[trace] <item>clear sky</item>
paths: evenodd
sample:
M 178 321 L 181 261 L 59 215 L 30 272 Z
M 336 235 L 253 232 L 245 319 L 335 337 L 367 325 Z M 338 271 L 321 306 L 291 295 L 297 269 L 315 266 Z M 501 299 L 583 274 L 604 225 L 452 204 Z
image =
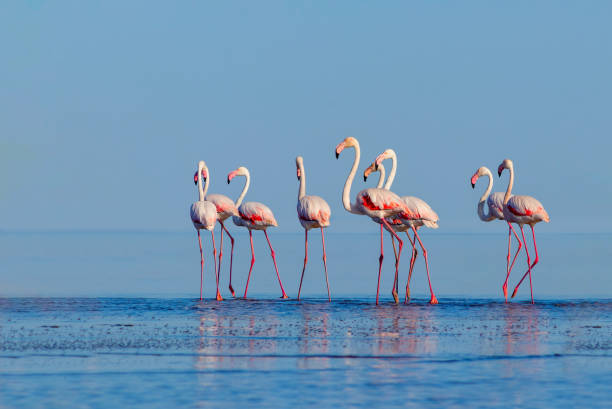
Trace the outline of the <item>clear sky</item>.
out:
M 341 190 L 353 158 L 350 150 L 336 160 L 332 150 L 345 136 L 356 136 L 362 144 L 362 169 L 386 148 L 394 148 L 400 158 L 394 192 L 422 197 L 440 214 L 440 231 L 493 231 L 501 225 L 481 223 L 476 216 L 476 202 L 486 184 L 482 181 L 473 192 L 468 179 L 481 164 L 494 170 L 505 157 L 514 159 L 516 171 L 515 193 L 533 195 L 543 203 L 553 220 L 541 231 L 612 232 L 610 165 L 612 118 L 612 3 L 605 1 L 437 2 L 272 2 L 39 1 L 3 2 L 0 6 L 0 230 L 41 229 L 192 230 L 187 210 L 197 196 L 192 177 L 199 159 L 207 160 L 211 173 L 211 191 L 237 197 L 243 182 L 225 184 L 226 174 L 242 164 L 250 169 L 253 181 L 246 199 L 265 202 L 274 210 L 282 232 L 301 231 L 294 211 L 298 186 L 295 174 L 295 155 L 303 155 L 308 179 L 307 192 L 325 197 L 332 207 L 333 231 L 372 231 L 371 222 L 346 213 L 341 206 Z M 496 180 L 496 190 L 504 190 L 508 175 Z M 352 195 L 367 185 L 357 177 Z

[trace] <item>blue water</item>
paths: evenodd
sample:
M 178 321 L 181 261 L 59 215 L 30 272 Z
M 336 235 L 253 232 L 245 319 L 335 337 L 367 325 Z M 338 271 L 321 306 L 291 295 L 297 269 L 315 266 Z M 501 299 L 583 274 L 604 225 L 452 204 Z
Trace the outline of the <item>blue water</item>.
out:
M 532 305 L 523 303 L 503 304 L 497 300 L 440 298 L 440 305 L 432 307 L 422 298 L 407 306 L 386 303 L 376 308 L 372 299 L 311 300 L 304 302 L 273 300 L 233 300 L 222 303 L 187 299 L 67 298 L 16 298 L 0 300 L 0 407 L 146 407 L 151 408 L 186 407 L 425 407 L 609 407 L 612 403 L 610 388 L 612 381 L 612 300 L 547 301 Z
M 440 304 L 429 306 L 423 260 L 418 259 L 413 279 L 413 299 L 410 305 L 394 305 L 390 296 L 393 268 L 391 247 L 386 248 L 380 306 L 374 306 L 378 250 L 375 235 L 328 234 L 327 240 L 332 304 L 322 297 L 325 292 L 318 236 L 312 235 L 310 262 L 303 289 L 304 301 L 278 299 L 280 292 L 263 237 L 255 235 L 257 257 L 248 300 L 231 299 L 227 290 L 227 261 L 222 270 L 222 302 L 213 301 L 214 279 L 207 263 L 204 301 L 199 301 L 199 254 L 194 233 L 9 233 L 0 233 L 0 398 L 0 408 L 94 407 L 99 408 L 136 407 L 158 408 L 331 407 L 612 407 L 612 293 L 608 264 L 610 235 L 540 235 L 540 262 L 533 276 L 536 305 L 529 304 L 529 286 L 523 286 L 514 302 L 504 304 L 501 296 L 504 268 L 505 235 L 481 235 L 423 234 L 430 253 L 432 279 Z M 302 234 L 271 234 L 285 288 L 291 297 L 296 295 L 303 254 Z M 250 255 L 243 236 L 238 233 L 233 286 L 243 292 Z M 524 270 L 525 260 L 520 258 L 510 281 L 513 285 Z M 405 285 L 406 268 L 401 269 L 401 281 Z

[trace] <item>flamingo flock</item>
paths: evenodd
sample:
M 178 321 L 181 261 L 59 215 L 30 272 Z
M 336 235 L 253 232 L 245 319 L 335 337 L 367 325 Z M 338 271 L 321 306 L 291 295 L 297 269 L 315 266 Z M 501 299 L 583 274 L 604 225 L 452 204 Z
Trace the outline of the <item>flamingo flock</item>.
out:
M 384 256 L 384 230 L 388 232 L 393 246 L 395 261 L 395 274 L 391 293 L 395 302 L 399 304 L 399 271 L 401 255 L 404 244 L 398 233 L 405 232 L 412 250 L 408 276 L 405 290 L 404 303 L 410 302 L 410 283 L 419 247 L 424 258 L 430 294 L 429 304 L 438 304 L 431 282 L 428 253 L 418 232 L 421 227 L 438 228 L 438 214 L 423 200 L 414 196 L 400 196 L 390 190 L 397 171 L 397 154 L 391 149 L 385 149 L 363 172 L 364 182 L 373 172 L 379 172 L 379 179 L 376 187 L 363 189 L 355 195 L 355 200 L 351 203 L 351 188 L 360 163 L 361 153 L 358 139 L 348 136 L 337 145 L 334 152 L 337 159 L 347 148 L 354 148 L 354 158 L 342 191 L 342 205 L 347 212 L 368 217 L 380 227 L 380 251 L 375 304 L 379 304 L 380 283 Z M 204 256 L 200 231 L 204 229 L 210 231 L 213 250 L 213 261 L 216 286 L 216 300 L 223 301 L 219 288 L 221 264 L 223 253 L 223 233 L 227 235 L 231 242 L 229 277 L 229 290 L 232 296 L 236 297 L 232 282 L 233 256 L 235 240 L 224 223 L 231 215 L 234 225 L 248 229 L 251 249 L 251 260 L 243 297 L 247 298 L 248 288 L 255 261 L 253 242 L 253 230 L 261 230 L 266 238 L 283 299 L 288 298 L 282 283 L 274 251 L 267 230 L 278 225 L 270 207 L 258 202 L 243 202 L 250 185 L 250 172 L 243 165 L 227 175 L 228 185 L 237 175 L 246 177 L 243 189 L 235 202 L 225 195 L 208 193 L 210 174 L 205 162 L 200 160 L 193 180 L 198 189 L 199 200 L 191 205 L 190 216 L 198 236 L 201 266 L 200 300 L 202 296 L 204 276 Z M 549 222 L 550 218 L 541 203 L 531 196 L 512 195 L 514 180 L 514 165 L 510 159 L 505 159 L 498 167 L 499 177 L 506 168 L 510 176 L 506 191 L 491 193 L 493 185 L 493 175 L 487 167 L 479 167 L 470 180 L 473 189 L 480 177 L 486 176 L 488 180 L 487 188 L 478 201 L 477 214 L 482 221 L 502 220 L 508 224 L 508 246 L 505 278 L 502 288 L 505 302 L 509 301 L 507 289 L 510 274 L 520 251 L 524 246 L 527 262 L 527 270 L 517 284 L 512 294 L 513 299 L 525 278 L 529 276 L 531 302 L 534 302 L 531 274 L 539 260 L 534 227 L 539 221 Z M 303 158 L 299 155 L 296 159 L 296 172 L 299 185 L 297 204 L 298 221 L 304 229 L 304 260 L 297 297 L 299 301 L 308 259 L 308 232 L 312 229 L 320 229 L 323 254 L 322 259 L 328 298 L 331 302 L 331 296 L 327 266 L 324 229 L 330 226 L 331 208 L 322 197 L 306 194 L 306 175 Z M 531 227 L 535 258 L 532 263 L 526 243 L 524 225 Z M 219 223 L 221 236 L 218 260 L 214 236 L 214 226 Z M 393 163 L 385 183 L 386 172 L 383 162 L 388 159 Z M 511 260 L 512 234 L 519 245 Z M 521 232 L 522 240 L 514 229 L 513 224 L 517 224 Z

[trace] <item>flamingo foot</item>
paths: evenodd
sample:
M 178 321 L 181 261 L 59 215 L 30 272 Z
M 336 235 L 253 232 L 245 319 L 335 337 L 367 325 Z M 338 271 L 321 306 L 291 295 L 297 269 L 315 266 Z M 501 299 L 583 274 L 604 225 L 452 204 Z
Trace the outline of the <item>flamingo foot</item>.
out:
M 279 298 L 283 299 L 287 299 L 289 298 L 283 291 L 283 295 Z
M 223 301 L 223 299 L 220 293 L 218 292 L 217 291 L 216 300 L 219 301 Z
M 231 285 L 230 283 L 229 288 L 229 289 L 231 293 L 232 297 L 235 297 L 235 292 L 232 286 Z
M 438 301 L 436 297 L 432 294 L 431 298 L 429 302 L 429 303 L 433 305 L 438 304 Z
M 408 286 L 406 289 L 405 304 L 408 304 L 410 300 L 410 289 Z
M 399 299 L 397 291 L 394 289 L 393 288 L 392 295 L 396 304 L 400 303 L 399 302 Z
M 504 295 L 505 301 L 506 303 L 508 300 L 508 296 L 507 285 L 505 282 L 502 287 Z

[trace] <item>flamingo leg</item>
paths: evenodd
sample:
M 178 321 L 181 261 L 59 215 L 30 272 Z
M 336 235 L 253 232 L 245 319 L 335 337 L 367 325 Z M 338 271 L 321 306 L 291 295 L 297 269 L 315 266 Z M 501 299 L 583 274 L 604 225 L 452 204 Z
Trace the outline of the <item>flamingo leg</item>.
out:
M 303 279 L 306 266 L 308 258 L 308 229 L 305 229 L 305 253 L 303 269 L 301 276 L 299 288 L 298 293 L 297 300 L 300 300 L 300 296 Z
M 229 232 L 222 221 L 220 221 L 222 227 L 225 232 L 229 237 L 231 241 L 231 245 L 230 266 L 229 287 L 231 293 L 235 298 L 235 292 L 232 286 L 232 275 L 233 261 L 234 239 L 232 235 Z M 221 260 L 221 256 L 220 254 L 220 258 Z
M 203 280 L 204 259 L 203 256 L 202 245 L 200 231 L 201 230 L 197 229 L 198 240 L 199 244 L 201 259 L 201 277 L 200 296 L 200 300 L 202 300 Z
M 508 223 L 509 229 L 508 248 L 507 259 L 506 257 L 507 263 L 507 273 L 505 281 L 502 287 L 506 303 L 507 301 L 507 287 L 509 276 L 518 255 L 522 247 L 522 243 L 516 232 L 509 221 Z M 511 241 L 511 236 L 513 232 L 515 237 L 518 242 L 518 248 L 511 263 L 510 264 Z
M 382 264 L 384 258 L 383 243 L 383 225 L 381 222 L 380 229 L 380 249 L 381 253 L 379 257 L 379 267 L 378 280 L 376 298 L 376 305 L 378 305 L 379 301 L 379 293 L 380 283 Z
M 222 301 L 223 299 L 220 294 L 219 289 L 219 273 L 217 267 L 217 258 L 215 242 L 214 235 L 214 227 L 211 231 L 211 235 L 213 246 L 213 256 L 215 272 L 216 282 L 217 285 L 216 298 L 217 301 Z
M 326 283 L 328 295 L 328 301 L 331 302 L 331 299 L 329 285 L 328 275 L 326 263 L 326 256 L 325 243 L 324 236 L 323 227 L 321 227 L 322 249 L 323 247 L 323 260 L 325 273 Z
M 411 239 L 411 238 L 408 231 L 406 231 L 406 234 L 412 246 L 412 253 L 410 262 L 410 266 L 406 289 L 405 303 L 409 303 L 408 302 L 410 298 L 410 283 L 413 270 L 417 255 L 417 252 L 415 243 L 416 237 L 415 237 Z
M 415 236 L 419 243 L 421 247 L 423 252 L 423 256 L 425 261 L 428 280 L 431 296 L 430 300 L 430 304 L 437 304 L 438 302 L 437 298 L 435 296 L 432 288 L 431 283 L 428 264 L 428 260 L 427 251 L 423 245 L 421 240 L 415 228 L 413 226 L 412 229 L 414 232 Z
M 533 296 L 531 276 L 531 271 L 538 262 L 539 258 L 537 250 L 537 246 L 535 236 L 534 228 L 531 226 L 535 252 L 535 258 L 533 264 L 530 265 L 529 257 L 528 252 L 527 254 L 528 260 L 528 266 L 529 266 L 528 270 L 518 283 L 512 295 L 514 297 L 520 285 L 527 275 L 529 273 L 532 302 L 534 304 Z M 525 242 L 525 247 L 526 253 L 527 251 L 527 246 Z M 523 241 L 525 241 L 524 234 L 523 235 Z M 521 228 L 522 231 L 522 225 Z
M 403 246 L 403 242 L 389 224 L 386 219 L 382 218 L 382 222 L 391 234 L 393 238 L 394 236 L 397 241 L 398 241 L 399 245 L 398 255 L 395 266 L 395 274 L 396 280 L 398 276 L 399 260 L 400 262 L 401 253 Z M 381 256 L 382 254 L 382 223 L 381 225 Z M 395 303 L 398 303 L 399 301 L 396 293 L 394 297 Z M 380 273 L 379 271 L 379 275 L 380 277 Z
M 221 235 L 220 244 L 219 255 L 218 260 L 217 277 L 217 281 L 220 282 L 220 275 L 221 263 L 223 255 L 223 229 L 221 225 L 220 226 L 220 237 Z M 219 223 L 222 223 L 219 221 L 218 219 Z
M 250 243 L 252 256 L 251 261 L 250 267 L 246 284 L 244 296 L 245 300 L 247 298 L 247 294 L 249 282 L 253 266 L 255 261 L 254 250 L 253 243 L 252 232 L 249 228 Z
M 286 299 L 288 298 L 283 288 L 276 262 L 275 252 L 272 247 L 266 230 L 264 230 L 264 233 L 268 243 L 271 251 L 271 255 L 274 263 L 274 265 L 279 282 L 279 284 L 281 288 L 282 294 L 281 298 Z
M 394 278 L 394 281 L 392 291 L 392 295 L 394 299 L 397 303 L 398 297 L 398 284 L 399 280 L 397 274 Z M 398 261 L 398 256 L 395 243 L 395 239 L 394 239 L 393 235 L 391 235 L 391 239 L 394 252 L 395 260 L 396 265 Z

